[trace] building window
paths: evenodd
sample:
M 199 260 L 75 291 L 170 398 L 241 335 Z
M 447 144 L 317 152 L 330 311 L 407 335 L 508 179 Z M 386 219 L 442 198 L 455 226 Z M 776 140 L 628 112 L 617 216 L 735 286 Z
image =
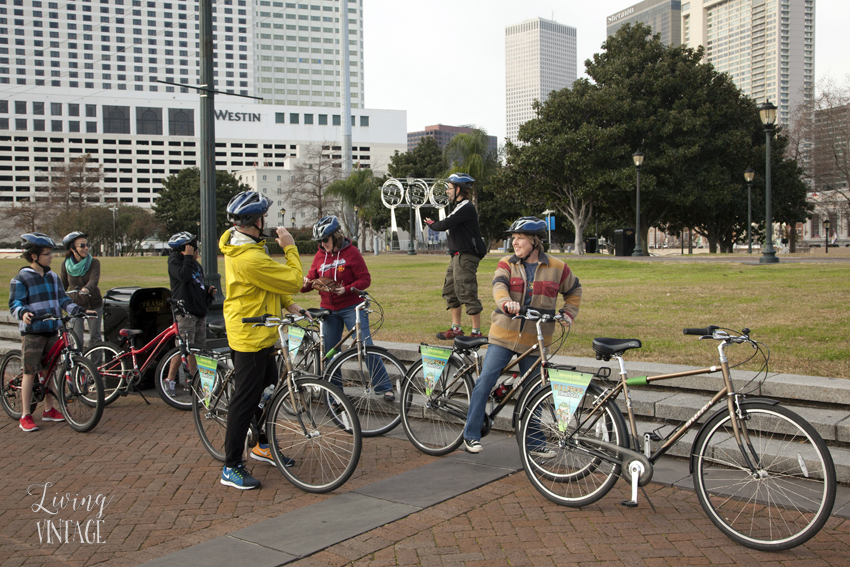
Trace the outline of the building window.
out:
M 51 115 L 54 116 L 62 116 L 62 103 L 51 103 Z
M 33 130 L 36 131 L 45 131 L 45 120 L 41 119 L 34 119 L 33 124 Z
M 44 115 L 44 103 L 42 102 L 33 102 L 33 114 L 36 115 Z
M 95 117 L 97 116 L 96 109 L 96 105 L 92 104 L 86 104 L 86 117 Z
M 18 114 L 26 114 L 27 112 L 27 105 L 26 101 L 15 101 L 15 113 Z
M 304 117 L 304 124 L 307 125 L 307 124 L 312 125 L 313 123 L 313 114 L 305 114 Z
M 336 126 L 340 126 L 341 124 L 341 116 L 339 115 L 333 115 L 332 125 Z
M 162 122 L 162 109 L 150 107 L 136 107 L 137 135 L 162 135 L 163 131 Z
M 130 107 L 122 106 L 109 106 L 103 105 L 103 134 L 130 134 Z
M 280 124 L 284 124 L 285 122 L 285 113 L 281 113 L 277 112 L 275 114 L 275 123 Z
M 194 109 L 169 109 L 169 135 L 178 136 L 194 136 Z
M 69 103 L 68 108 L 68 112 L 69 116 L 76 117 L 80 116 L 79 115 L 80 109 L 80 105 L 75 103 Z
M 290 124 L 299 124 L 299 114 L 297 113 L 290 113 Z
M 52 120 L 51 123 L 51 131 L 54 132 L 62 132 L 63 130 L 63 122 L 60 120 Z
M 89 121 L 87 122 L 86 123 L 86 132 L 89 133 L 97 133 L 97 122 Z
M 27 130 L 27 119 L 17 119 L 15 120 L 16 124 L 16 130 Z
M 369 127 L 369 116 L 360 116 L 360 126 L 363 127 Z

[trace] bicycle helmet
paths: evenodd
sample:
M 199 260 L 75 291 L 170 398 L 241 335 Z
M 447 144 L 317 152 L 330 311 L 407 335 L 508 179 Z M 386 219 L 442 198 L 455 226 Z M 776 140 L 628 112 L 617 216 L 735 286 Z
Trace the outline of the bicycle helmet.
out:
M 21 235 L 22 244 L 21 245 L 23 250 L 29 250 L 35 248 L 47 248 L 52 249 L 56 247 L 54 241 L 46 235 L 42 233 L 34 232 L 36 233 L 29 233 Z
M 70 250 L 72 247 L 75 240 L 79 238 L 87 238 L 87 234 L 80 231 L 75 231 L 70 233 L 63 238 L 63 243 L 66 250 Z
M 513 223 L 506 232 L 509 234 L 528 234 L 535 235 L 541 238 L 545 238 L 547 226 L 543 220 L 535 217 L 522 217 Z
M 327 216 L 319 220 L 313 227 L 313 240 L 317 241 L 321 241 L 336 232 L 340 229 L 340 224 L 336 216 Z
M 449 176 L 446 182 L 462 187 L 467 191 L 472 189 L 472 186 L 475 181 L 472 177 L 465 173 L 454 173 Z
M 271 201 L 267 198 L 254 191 L 245 191 L 234 196 L 228 204 L 226 210 L 228 220 L 240 226 L 251 226 L 260 218 L 265 215 L 271 205 Z
M 181 247 L 192 242 L 196 239 L 196 236 L 190 233 L 184 231 L 175 234 L 169 239 L 168 244 L 172 249 L 176 249 Z

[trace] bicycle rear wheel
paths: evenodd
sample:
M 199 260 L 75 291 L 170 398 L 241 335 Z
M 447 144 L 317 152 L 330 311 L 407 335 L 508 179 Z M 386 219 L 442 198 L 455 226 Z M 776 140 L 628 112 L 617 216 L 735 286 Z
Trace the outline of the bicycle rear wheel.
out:
M 180 347 L 175 347 L 163 355 L 156 369 L 154 382 L 158 394 L 167 405 L 179 410 L 188 411 L 192 410 L 193 400 L 192 385 L 193 377 L 186 365 L 181 360 L 179 364 L 173 390 L 168 382 L 168 375 L 171 362 L 175 357 L 181 359 Z M 209 358 L 217 359 L 217 353 L 206 351 L 190 344 L 189 349 L 191 353 Z
M 472 379 L 467 375 L 458 376 L 461 365 L 460 361 L 452 356 L 441 374 L 432 387 L 427 387 L 421 358 L 413 364 L 403 382 L 400 394 L 402 424 L 411 443 L 422 452 L 430 455 L 439 456 L 447 454 L 458 448 L 463 440 L 463 434 L 473 386 Z
M 99 422 L 105 405 L 103 384 L 99 373 L 95 367 L 88 359 L 81 356 L 74 355 L 72 359 L 74 363 L 74 368 L 66 368 L 65 364 L 58 363 L 53 373 L 52 379 L 59 402 L 66 421 L 73 430 L 80 432 L 87 432 L 94 428 Z
M 819 531 L 830 516 L 835 499 L 836 481 L 834 466 L 828 449 L 819 434 L 800 416 L 781 406 L 755 402 L 740 403 L 747 420 L 738 420 L 738 427 L 746 429 L 748 456 L 756 468 L 756 474 L 752 472 L 736 442 L 729 413 L 724 408 L 707 422 L 694 444 L 692 452 L 694 485 L 701 504 L 712 522 L 726 535 L 740 544 L 757 550 L 774 551 L 789 549 L 807 541 Z
M 601 393 L 601 388 L 591 383 L 585 396 L 573 415 L 565 431 L 560 431 L 551 389 L 545 388 L 536 393 L 529 401 L 518 431 L 521 458 L 525 472 L 533 486 L 548 499 L 560 505 L 579 507 L 593 503 L 607 494 L 616 482 L 621 470 L 617 455 L 609 454 L 607 450 L 578 440 L 578 436 L 593 439 L 625 447 L 629 446 L 625 421 L 619 409 L 611 399 L 602 405 L 590 416 L 595 400 Z
M 227 423 L 227 413 L 233 390 L 233 385 L 231 380 L 232 372 L 227 372 L 219 366 L 216 371 L 215 379 L 208 403 L 200 379 L 200 375 L 196 370 L 191 384 L 193 420 L 202 443 L 208 452 L 217 460 L 224 462 L 225 458 L 225 438 Z
M 359 460 L 362 446 L 361 430 L 354 407 L 340 389 L 316 376 L 296 378 L 296 390 L 291 394 L 287 382 L 280 385 L 272 401 L 266 424 L 266 433 L 277 468 L 291 483 L 305 491 L 315 493 L 326 493 L 343 485 L 353 473 Z M 288 467 L 283 462 L 284 458 L 295 460 L 293 465 Z M 330 400 L 335 400 L 336 408 L 332 410 Z
M 404 364 L 387 351 L 373 346 L 365 346 L 365 356 L 359 356 L 356 348 L 349 349 L 333 358 L 325 374 L 325 378 L 341 388 L 353 405 L 359 419 L 363 436 L 370 437 L 381 435 L 397 427 L 401 420 L 398 403 L 385 401 L 382 394 L 389 388 L 398 391 L 406 372 Z M 376 392 L 379 387 L 382 391 Z
M 4 356 L 0 365 L 0 377 L 2 377 L 2 382 L 0 385 L 0 401 L 4 410 L 12 419 L 19 420 L 22 416 L 21 384 L 23 373 L 23 368 L 20 350 L 11 350 Z M 35 409 L 37 402 L 31 402 L 29 414 L 31 414 Z
M 127 357 L 120 357 L 123 353 L 121 348 L 111 342 L 102 341 L 91 344 L 84 352 L 84 356 L 90 360 L 100 372 L 104 388 L 104 401 L 107 406 L 117 399 L 126 390 L 129 376 L 132 371 L 131 360 Z

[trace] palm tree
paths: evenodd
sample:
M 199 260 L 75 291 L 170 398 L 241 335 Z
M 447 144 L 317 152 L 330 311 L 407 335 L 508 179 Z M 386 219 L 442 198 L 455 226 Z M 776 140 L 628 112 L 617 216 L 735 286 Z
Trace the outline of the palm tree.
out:
M 358 239 L 358 244 L 361 249 L 365 250 L 366 243 L 360 242 L 360 236 L 365 234 L 365 224 L 368 219 L 370 207 L 373 203 L 373 197 L 378 189 L 371 169 L 355 169 L 347 179 L 336 180 L 329 185 L 326 190 L 327 195 L 340 198 L 346 209 L 355 211 L 353 224 L 348 215 L 343 215 L 342 221 L 352 238 Z

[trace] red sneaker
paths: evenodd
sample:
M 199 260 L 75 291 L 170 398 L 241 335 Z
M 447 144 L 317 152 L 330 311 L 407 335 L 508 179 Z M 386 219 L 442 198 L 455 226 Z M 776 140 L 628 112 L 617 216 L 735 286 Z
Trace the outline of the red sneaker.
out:
M 65 421 L 64 415 L 54 408 L 50 408 L 50 411 L 44 411 L 42 415 L 42 421 L 53 422 L 61 422 Z
M 455 330 L 451 328 L 448 331 L 436 333 L 436 337 L 441 340 L 451 340 L 459 336 L 464 336 L 464 331 L 463 333 L 462 329 Z
M 31 415 L 24 415 L 20 420 L 20 427 L 23 431 L 28 432 L 37 431 L 39 429 L 34 422 Z
M 473 338 L 482 338 L 483 336 L 483 335 L 480 331 L 478 332 L 471 332 L 470 337 Z

